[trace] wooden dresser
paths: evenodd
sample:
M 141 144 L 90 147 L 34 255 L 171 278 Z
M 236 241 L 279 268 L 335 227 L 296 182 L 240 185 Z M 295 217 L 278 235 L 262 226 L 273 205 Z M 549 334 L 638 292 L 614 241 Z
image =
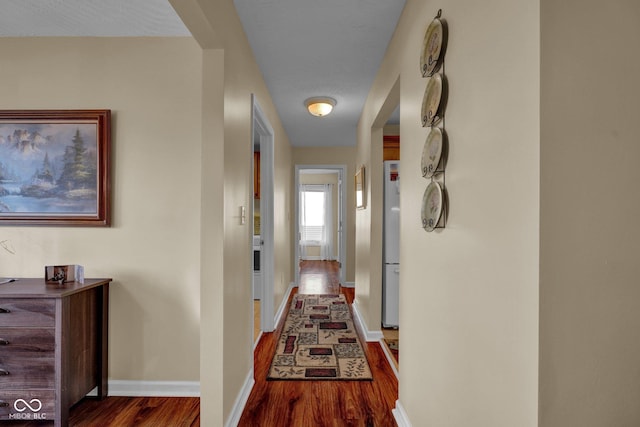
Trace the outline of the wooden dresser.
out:
M 0 424 L 5 420 L 53 420 L 56 427 L 65 427 L 68 423 L 69 408 L 97 387 L 98 398 L 107 397 L 108 351 L 108 307 L 110 279 L 86 279 L 84 283 L 46 284 L 43 279 L 29 279 L 21 278 L 14 282 L 0 284 Z

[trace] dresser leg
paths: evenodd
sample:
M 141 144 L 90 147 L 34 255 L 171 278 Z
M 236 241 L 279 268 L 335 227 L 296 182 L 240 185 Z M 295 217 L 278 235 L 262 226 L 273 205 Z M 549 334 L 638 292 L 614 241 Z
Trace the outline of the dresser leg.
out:
M 98 382 L 98 398 L 101 400 L 105 399 L 108 395 L 108 332 L 109 300 L 109 283 L 100 288 L 101 290 L 99 297 L 99 306 L 101 306 L 101 312 L 99 330 L 99 343 L 100 349 L 98 353 L 99 358 L 98 365 Z

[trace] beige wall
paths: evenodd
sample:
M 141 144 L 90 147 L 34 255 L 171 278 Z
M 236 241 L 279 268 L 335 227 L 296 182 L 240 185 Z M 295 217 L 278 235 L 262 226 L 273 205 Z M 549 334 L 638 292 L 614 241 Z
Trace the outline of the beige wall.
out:
M 382 127 L 386 119 L 379 111 L 393 111 L 385 102 L 399 77 L 402 137 L 400 321 L 402 338 L 399 400 L 413 425 L 510 427 L 537 425 L 538 359 L 539 87 L 539 12 L 537 2 L 494 0 L 490 4 L 468 0 L 452 0 L 438 3 L 409 0 L 364 108 L 359 128 L 357 162 L 377 171 L 382 130 L 371 131 L 372 127 Z M 419 61 L 425 30 L 441 6 L 450 30 L 445 72 L 450 86 L 445 127 L 451 141 L 445 182 L 450 200 L 450 212 L 446 229 L 425 233 L 420 226 L 420 204 L 427 182 L 420 174 L 421 150 L 428 131 L 420 125 L 420 109 L 427 80 L 420 76 Z M 375 205 L 356 215 L 356 300 L 369 329 L 379 329 L 381 287 L 368 269 L 379 225 Z M 370 184 L 374 204 L 378 193 L 375 176 Z
M 197 44 L 190 38 L 155 39 L 107 38 L 94 39 L 66 38 L 0 39 L 0 51 L 3 57 L 0 73 L 0 109 L 112 109 L 112 141 L 113 225 L 109 228 L 0 227 L 0 240 L 11 240 L 16 255 L 0 250 L 0 276 L 42 277 L 43 265 L 71 263 L 84 264 L 87 277 L 112 277 L 110 305 L 110 378 L 121 380 L 160 380 L 199 381 L 200 286 L 199 257 L 200 233 L 200 178 L 202 53 Z
M 278 307 L 291 280 L 290 196 L 292 176 L 291 149 L 230 1 L 223 6 L 202 11 L 197 2 L 182 2 L 178 10 L 199 38 L 147 39 L 0 39 L 0 49 L 7 57 L 0 72 L 1 108 L 111 108 L 114 114 L 113 131 L 114 222 L 112 228 L 3 228 L 2 240 L 9 239 L 17 251 L 15 255 L 0 251 L 0 276 L 39 276 L 45 263 L 78 263 L 86 266 L 88 276 L 114 276 L 111 296 L 110 371 L 111 379 L 201 381 L 202 425 L 221 425 L 226 421 L 253 365 L 250 227 L 239 222 L 239 206 L 251 207 L 252 112 L 251 95 L 255 94 L 275 131 L 275 271 L 274 310 Z
M 203 144 L 203 165 L 210 162 L 218 167 L 218 171 L 211 171 L 203 166 L 202 300 L 201 369 L 201 418 L 204 425 L 221 425 L 227 421 L 253 364 L 253 306 L 251 281 L 252 261 L 251 240 L 254 230 L 239 221 L 240 207 L 244 205 L 249 213 L 253 198 L 252 185 L 253 174 L 252 111 L 251 95 L 255 94 L 275 133 L 274 152 L 274 263 L 274 299 L 270 303 L 277 309 L 292 279 L 290 222 L 292 167 L 290 145 L 255 61 L 231 0 L 212 2 L 188 0 L 171 2 L 203 49 L 210 62 L 205 61 L 204 86 L 211 85 L 211 91 L 205 94 L 203 114 L 203 127 L 212 134 L 210 141 L 205 133 Z M 260 200 L 264 219 L 264 201 Z M 261 168 L 266 167 L 262 157 Z
M 220 49 L 207 49 L 203 51 L 202 110 L 202 145 L 201 238 L 200 269 L 202 279 L 200 285 L 201 328 L 200 333 L 200 360 L 201 424 L 206 425 L 221 424 L 226 415 L 224 411 L 224 368 L 225 358 L 221 347 L 225 339 L 224 306 L 224 246 L 223 237 L 225 220 L 224 213 L 224 175 L 225 171 L 224 150 L 224 51 Z M 243 353 L 239 354 L 239 358 L 246 363 Z M 238 333 L 243 331 L 238 327 Z
M 356 172 L 355 167 L 356 147 L 293 147 L 292 154 L 292 161 L 294 165 L 347 165 L 345 183 L 345 188 L 347 192 L 346 227 L 346 278 L 347 282 L 354 282 L 355 278 L 355 230 L 354 226 L 355 220 L 355 194 L 353 182 L 353 178 Z M 295 225 L 292 221 L 290 232 L 293 240 L 295 238 Z M 292 200 L 291 211 L 295 210 L 295 200 Z M 295 183 L 292 177 L 291 188 L 293 193 Z M 291 244 L 296 244 L 294 240 Z
M 543 0 L 541 11 L 542 46 L 541 72 L 541 205 L 540 268 L 540 427 L 577 426 L 640 426 L 640 309 L 639 263 L 640 245 L 640 199 L 638 190 L 640 149 L 639 113 L 640 77 L 640 3 L 620 0 L 607 2 L 604 16 L 601 1 L 558 1 Z M 601 25 L 607 17 L 616 17 L 605 29 Z

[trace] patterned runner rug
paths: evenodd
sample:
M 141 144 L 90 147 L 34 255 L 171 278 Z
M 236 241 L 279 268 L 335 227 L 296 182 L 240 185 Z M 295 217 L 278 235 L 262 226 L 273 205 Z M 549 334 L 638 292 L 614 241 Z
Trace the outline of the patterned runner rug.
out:
M 268 380 L 372 380 L 372 374 L 358 336 L 344 295 L 304 295 L 296 294 L 293 298 L 276 350 L 268 375 Z

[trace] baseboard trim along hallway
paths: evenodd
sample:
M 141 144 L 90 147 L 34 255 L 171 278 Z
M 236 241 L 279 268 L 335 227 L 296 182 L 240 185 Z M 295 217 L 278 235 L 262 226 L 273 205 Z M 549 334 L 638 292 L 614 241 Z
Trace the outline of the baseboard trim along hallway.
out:
M 388 346 L 384 343 L 384 338 L 379 341 L 379 342 L 382 349 L 386 357 L 388 362 L 394 373 L 397 379 L 399 380 L 399 372 L 396 366 L 393 356 L 390 352 Z
M 360 313 L 358 306 L 357 299 L 352 304 L 352 308 L 354 320 L 356 327 L 365 339 L 366 341 L 371 342 L 379 341 L 384 338 L 381 330 L 373 330 L 375 331 L 368 330 L 366 323 Z
M 148 381 L 126 380 L 108 380 L 108 396 L 131 397 L 200 397 L 200 381 Z M 97 388 L 86 395 L 88 396 L 97 396 Z
M 279 325 L 284 313 L 287 308 L 287 303 L 291 294 L 296 286 L 292 281 L 288 287 L 276 313 L 274 321 L 275 330 L 278 326 Z
M 392 411 L 395 420 L 399 427 L 412 427 L 408 417 L 405 410 L 398 399 L 396 402 L 396 407 Z
M 255 383 L 254 376 L 254 371 L 252 368 L 246 378 L 242 388 L 235 402 L 230 415 L 225 423 L 225 427 L 236 427 L 239 422 L 251 392 Z

